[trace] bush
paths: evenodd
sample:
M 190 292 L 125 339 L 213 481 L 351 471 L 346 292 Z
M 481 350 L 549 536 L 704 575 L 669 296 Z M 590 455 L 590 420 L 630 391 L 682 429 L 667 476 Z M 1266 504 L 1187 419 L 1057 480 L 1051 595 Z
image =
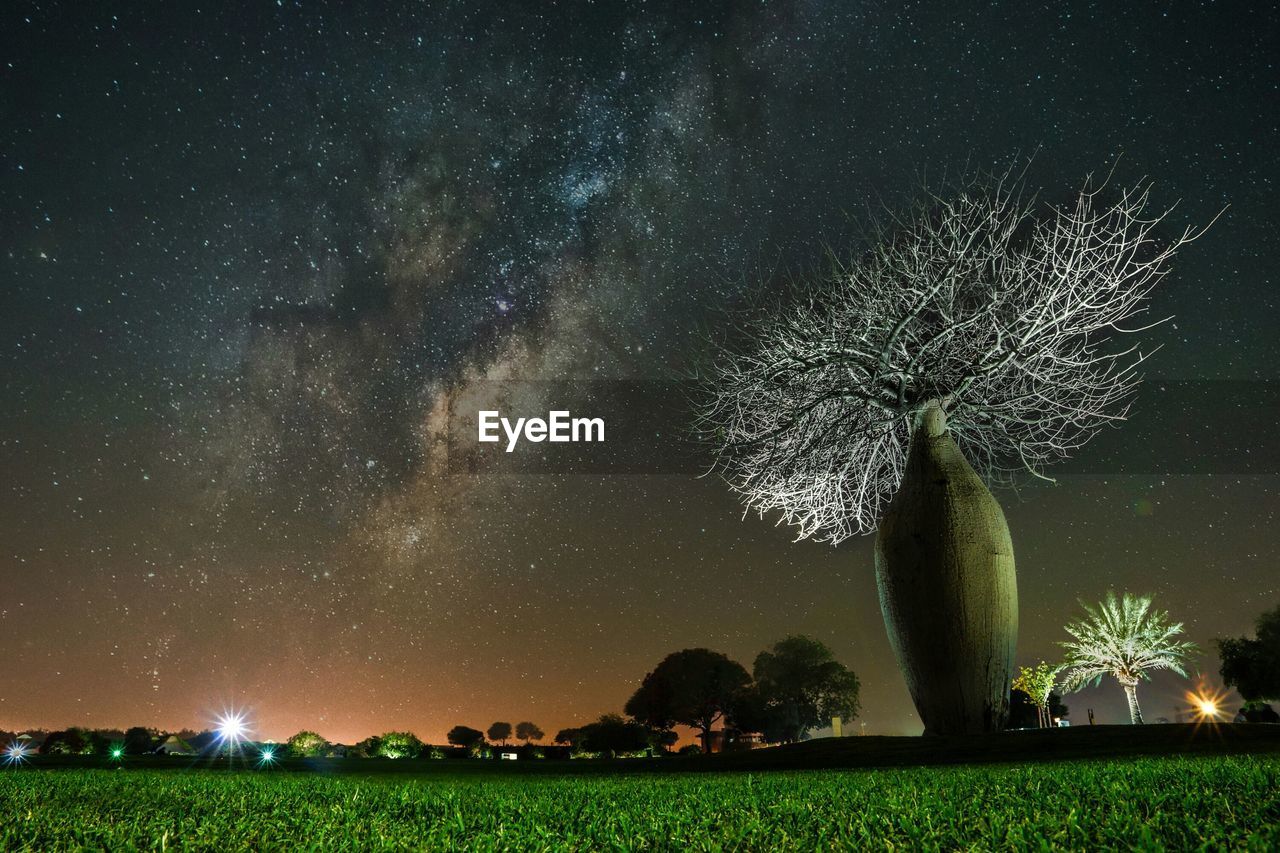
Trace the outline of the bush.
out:
M 378 738 L 378 746 L 376 754 L 380 756 L 393 759 L 404 758 L 414 758 L 421 754 L 425 746 L 415 735 L 409 732 L 386 732 Z
M 290 737 L 286 743 L 291 754 L 301 757 L 314 757 L 324 754 L 328 746 L 327 741 L 317 733 L 309 730 L 303 730 Z

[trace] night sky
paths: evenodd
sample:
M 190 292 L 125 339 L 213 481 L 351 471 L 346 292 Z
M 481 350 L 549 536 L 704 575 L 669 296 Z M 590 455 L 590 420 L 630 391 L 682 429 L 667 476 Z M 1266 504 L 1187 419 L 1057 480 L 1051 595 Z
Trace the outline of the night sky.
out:
M 1017 550 L 1021 611 L 1018 663 L 1050 659 L 1079 598 L 1099 600 L 1108 588 L 1153 593 L 1208 651 L 1198 664 L 1216 684 L 1212 637 L 1247 632 L 1256 614 L 1280 602 L 1275 526 L 1280 509 L 1280 438 L 1259 429 L 1237 465 L 1192 470 L 1145 445 L 1168 422 L 1180 447 L 1208 448 L 1236 412 L 1211 405 L 1175 423 L 1159 420 L 1162 380 L 1249 400 L 1280 378 L 1280 302 L 1275 285 L 1280 104 L 1277 16 L 1267 3 L 808 2 L 702 3 L 4 3 L 0 13 L 0 471 L 0 727 L 127 726 L 204 727 L 222 707 L 247 707 L 259 737 L 282 738 L 305 726 L 342 742 L 397 728 L 439 743 L 450 726 L 531 719 L 549 732 L 619 709 L 646 671 L 670 650 L 707 645 L 743 661 L 792 631 L 820 637 L 860 676 L 867 733 L 921 730 L 889 649 L 876 597 L 870 537 L 832 546 L 804 542 L 743 512 L 715 477 L 579 472 L 515 475 L 450 464 L 443 450 L 449 410 L 485 400 L 496 379 L 517 384 L 528 415 L 581 401 L 540 399 L 534 380 L 673 379 L 698 358 L 697 334 L 781 269 L 806 269 L 830 246 L 851 247 L 867 210 L 906 199 L 924 177 L 1031 161 L 1027 180 L 1052 202 L 1114 163 L 1124 182 L 1151 175 L 1171 233 L 1227 213 L 1179 258 L 1154 307 L 1176 319 L 1146 336 L 1156 354 L 1130 424 L 1112 439 L 1155 462 L 1136 473 L 1098 463 L 1047 484 L 1001 494 Z M 1066 699 L 1079 725 L 1091 706 L 1101 722 L 1126 720 L 1121 689 L 1112 682 Z M 1188 682 L 1162 675 L 1140 692 L 1148 719 L 1173 715 Z

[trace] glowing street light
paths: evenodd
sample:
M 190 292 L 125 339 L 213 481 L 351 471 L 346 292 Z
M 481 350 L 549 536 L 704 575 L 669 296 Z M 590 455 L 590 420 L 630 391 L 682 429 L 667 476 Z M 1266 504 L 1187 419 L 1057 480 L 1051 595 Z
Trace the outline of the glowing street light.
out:
M 1186 697 L 1190 703 L 1197 722 L 1217 722 L 1223 714 L 1222 704 L 1226 696 L 1226 692 L 1215 692 L 1206 687 L 1202 686 L 1195 692 L 1187 692 Z
M 269 746 L 262 749 L 259 761 L 260 766 L 268 766 L 274 763 L 276 759 L 275 754 L 275 749 Z
M 241 743 L 246 739 L 249 732 L 249 727 L 243 711 L 228 711 L 216 718 L 216 735 L 219 748 L 225 750 L 229 759 L 235 755 L 241 753 Z
M 247 730 L 243 715 L 237 712 L 232 712 L 219 717 L 217 721 L 217 731 L 219 739 L 234 744 L 238 743 L 243 737 Z
M 120 760 L 123 758 L 124 752 L 123 748 L 119 746 L 112 746 L 110 750 L 110 757 L 114 760 Z
M 27 760 L 30 750 L 27 744 L 19 742 L 14 742 L 9 744 L 4 753 L 5 757 L 4 760 L 6 765 L 12 766 L 16 766 L 23 763 Z

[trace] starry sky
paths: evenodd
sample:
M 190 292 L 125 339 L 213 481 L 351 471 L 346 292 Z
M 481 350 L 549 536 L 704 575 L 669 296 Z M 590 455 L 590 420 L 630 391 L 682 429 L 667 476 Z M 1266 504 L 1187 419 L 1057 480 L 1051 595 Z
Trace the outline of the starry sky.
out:
M 1173 229 L 1220 220 L 1180 257 L 1155 306 L 1176 318 L 1147 337 L 1157 347 L 1131 423 L 1086 450 L 1058 483 L 1001 493 L 1017 551 L 1021 606 L 1020 664 L 1050 658 L 1079 597 L 1098 599 L 1109 588 L 1153 593 L 1198 643 L 1248 630 L 1256 614 L 1280 602 L 1274 527 L 1280 507 L 1280 442 L 1272 429 L 1280 361 L 1280 303 L 1275 286 L 1280 39 L 1269 3 L 1059 2 L 354 3 L 285 2 L 80 4 L 6 2 L 0 10 L 0 469 L 0 728 L 99 726 L 203 727 L 220 708 L 247 708 L 259 736 L 282 738 L 305 726 L 347 742 L 393 728 L 439 742 L 452 724 L 531 719 L 548 732 L 619 709 L 646 671 L 670 650 L 707 645 L 743 661 L 792 631 L 818 636 L 860 675 L 867 733 L 917 733 L 921 728 L 887 647 L 866 537 L 832 546 L 793 542 L 785 529 L 748 517 L 715 477 L 567 465 L 515 474 L 474 453 L 457 465 L 453 418 L 497 399 L 528 414 L 585 405 L 573 388 L 683 376 L 703 331 L 783 270 L 811 268 L 828 246 L 853 246 L 869 209 L 902 201 L 929 176 L 1031 161 L 1027 180 L 1052 202 L 1115 163 L 1121 180 L 1150 176 Z M 1104 722 L 1125 719 L 1122 691 L 1112 683 L 1066 700 Z M 1187 682 L 1159 676 L 1142 694 L 1147 718 L 1173 717 Z M 1212 685 L 1218 663 L 1210 651 L 1197 662 Z

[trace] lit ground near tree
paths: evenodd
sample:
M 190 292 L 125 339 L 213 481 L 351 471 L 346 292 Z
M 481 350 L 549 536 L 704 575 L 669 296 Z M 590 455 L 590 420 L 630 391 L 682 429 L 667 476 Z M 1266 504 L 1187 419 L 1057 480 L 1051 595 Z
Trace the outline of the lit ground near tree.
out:
M 479 762 L 413 762 L 431 767 L 420 775 L 365 773 L 329 776 L 314 773 L 140 769 L 23 769 L 0 773 L 0 849 L 167 848 L 267 849 L 300 846 L 370 849 L 397 847 L 492 849 L 809 849 L 839 845 L 856 849 L 999 848 L 1105 849 L 1118 847 L 1269 850 L 1280 848 L 1280 755 L 1241 755 L 1052 762 L 1041 764 L 723 773 L 513 772 L 462 770 Z

